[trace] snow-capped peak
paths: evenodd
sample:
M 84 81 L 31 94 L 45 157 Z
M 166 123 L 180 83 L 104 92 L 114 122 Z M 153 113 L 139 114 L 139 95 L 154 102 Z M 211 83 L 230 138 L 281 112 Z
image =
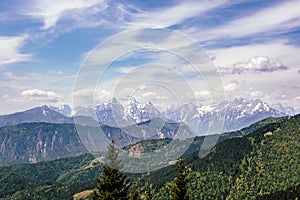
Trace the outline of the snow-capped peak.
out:
M 129 97 L 122 99 L 118 99 L 114 98 L 109 101 L 103 103 L 95 106 L 83 106 L 75 108 L 74 111 L 75 115 L 80 115 L 92 117 L 100 123 L 112 126 L 126 126 L 142 122 L 144 122 L 156 117 L 165 119 L 174 122 L 183 122 L 187 124 L 200 122 L 202 128 L 205 127 L 207 128 L 211 119 L 225 118 L 224 131 L 229 131 L 238 129 L 250 125 L 250 124 L 267 117 L 275 117 L 289 115 L 293 109 L 291 108 L 284 108 L 280 103 L 275 106 L 271 106 L 259 99 L 253 99 L 237 98 L 230 101 L 226 101 L 213 105 L 199 105 L 192 103 L 180 105 L 179 106 L 173 105 L 168 106 L 165 111 L 160 111 L 150 102 L 142 103 L 133 97 Z M 55 109 L 62 113 L 62 110 L 68 110 L 68 106 L 62 106 Z
M 53 110 L 59 113 L 68 117 L 72 116 L 72 110 L 70 106 L 68 105 L 59 105 L 57 106 L 50 106 L 49 109 L 52 110 Z

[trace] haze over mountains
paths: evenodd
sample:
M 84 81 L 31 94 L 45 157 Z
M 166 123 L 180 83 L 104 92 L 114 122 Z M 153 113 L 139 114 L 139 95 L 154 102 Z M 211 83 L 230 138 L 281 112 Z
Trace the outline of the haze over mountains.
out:
M 154 118 L 160 118 L 166 121 L 171 122 L 184 123 L 188 125 L 192 124 L 199 123 L 199 128 L 196 135 L 206 134 L 211 119 L 224 119 L 224 125 L 221 132 L 226 132 L 240 129 L 267 117 L 293 116 L 298 112 L 293 107 L 284 107 L 280 104 L 270 105 L 258 99 L 252 100 L 241 98 L 234 99 L 233 101 L 225 101 L 217 105 L 211 106 L 207 106 L 191 104 L 184 104 L 179 106 L 171 105 L 162 111 L 158 110 L 151 102 L 141 103 L 132 97 L 125 103 L 121 103 L 115 98 L 105 103 L 94 106 L 83 106 L 77 107 L 72 110 L 69 105 L 65 105 L 57 107 L 51 106 L 44 106 L 38 107 L 22 112 L 0 116 L 0 127 L 11 125 L 16 125 L 22 123 L 38 122 L 57 123 L 74 123 L 74 117 L 76 123 L 87 125 L 97 125 L 97 123 L 114 127 L 125 127 L 147 121 Z
M 97 138 L 103 141 L 114 140 L 119 147 L 123 147 L 144 140 L 171 138 L 172 139 L 184 139 L 202 135 L 207 133 L 211 120 L 215 118 L 225 118 L 223 129 L 219 132 L 214 132 L 211 134 L 218 134 L 241 129 L 265 118 L 291 115 L 295 113 L 294 108 L 285 108 L 279 104 L 274 108 L 260 100 L 249 100 L 241 98 L 231 101 L 227 101 L 215 106 L 200 106 L 193 104 L 186 104 L 179 106 L 169 106 L 165 111 L 161 112 L 150 102 L 145 103 L 141 103 L 133 98 L 129 99 L 128 103 L 124 105 L 114 98 L 110 101 L 93 107 L 78 107 L 73 110 L 67 105 L 58 107 L 44 106 L 33 108 L 29 110 L 8 115 L 0 116 L 0 123 L 1 165 L 28 162 L 32 163 L 65 157 L 80 155 L 92 151 L 99 151 L 99 143 L 104 143 L 103 149 L 107 148 L 104 142 L 97 142 Z M 195 133 L 190 126 L 194 122 L 199 123 L 199 129 Z M 99 124 L 103 133 L 99 138 Z M 84 130 L 85 136 L 80 135 L 80 129 Z
M 23 123 L 42 122 L 53 123 L 72 123 L 72 122 L 71 118 L 65 116 L 51 109 L 47 106 L 43 106 L 34 108 L 21 112 L 13 113 L 14 114 L 4 115 L 0 116 L 0 127 L 6 126 L 15 125 Z
M 270 198 L 255 198 L 259 199 L 296 199 L 299 195 L 299 158 L 298 154 L 299 138 L 299 125 L 300 115 L 293 116 L 295 117 L 269 118 L 236 132 L 222 134 L 218 143 L 208 155 L 199 159 L 199 146 L 203 142 L 203 137 L 196 137 L 190 146 L 188 154 L 184 155 L 186 162 L 191 170 L 188 181 L 189 192 L 193 199 L 204 199 L 212 196 L 216 199 L 223 199 L 228 196 L 232 199 L 247 199 L 245 198 L 232 198 L 232 195 L 241 195 L 255 197 L 266 195 Z M 23 164 L 0 167 L 0 178 L 1 182 L 0 199 L 22 199 L 25 195 L 31 199 L 70 199 L 73 195 L 82 191 L 91 193 L 96 186 L 95 177 L 98 177 L 102 170 L 102 162 L 89 153 L 85 155 L 32 164 Z M 142 188 L 148 182 L 156 186 L 154 199 L 168 198 L 167 187 L 166 183 L 173 180 L 177 172 L 175 162 L 170 162 L 166 168 L 144 174 L 128 174 L 129 178 L 135 179 L 138 177 Z M 171 139 L 149 140 L 138 142 L 134 146 L 140 145 L 145 153 L 155 151 L 165 151 L 164 146 L 169 143 Z M 153 160 L 148 160 L 147 164 L 154 164 Z M 125 148 L 130 149 L 131 145 Z M 182 144 L 176 147 L 181 148 Z M 32 125 L 24 124 L 20 126 Z M 180 139 L 179 143 L 184 142 Z
M 33 163 L 61 158 L 77 156 L 90 152 L 96 152 L 105 151 L 108 143 L 113 139 L 119 148 L 144 140 L 148 140 L 166 138 L 180 138 L 182 139 L 194 136 L 184 124 L 176 123 L 168 123 L 157 118 L 138 124 L 122 128 L 112 127 L 105 125 L 101 125 L 101 129 L 96 126 L 77 125 L 70 123 L 63 123 L 57 124 L 41 122 L 29 123 L 0 127 L 0 166 L 21 163 Z M 79 134 L 83 132 L 85 134 Z
M 62 186 L 62 180 L 66 191 L 66 195 L 73 195 L 79 191 L 94 188 L 92 182 L 83 187 L 79 186 L 73 189 L 73 182 L 68 180 L 79 179 L 83 182 L 94 178 L 101 167 L 102 149 L 106 149 L 107 143 L 103 142 L 114 140 L 116 145 L 124 150 L 122 154 L 127 160 L 125 170 L 131 169 L 138 172 L 139 167 L 150 166 L 156 169 L 157 162 L 147 157 L 149 152 L 161 152 L 166 157 L 160 157 L 159 165 L 162 169 L 154 172 L 151 176 L 145 176 L 145 180 L 155 183 L 163 190 L 163 184 L 173 176 L 175 167 L 171 163 L 177 159 L 175 152 L 182 152 L 182 156 L 186 157 L 189 164 L 195 171 L 202 169 L 201 173 L 210 178 L 217 177 L 205 168 L 213 161 L 215 171 L 224 170 L 235 172 L 239 169 L 243 156 L 255 152 L 255 147 L 262 148 L 266 145 L 259 140 L 272 141 L 273 135 L 280 138 L 274 144 L 265 149 L 270 151 L 281 149 L 277 145 L 298 137 L 296 133 L 299 120 L 299 115 L 292 117 L 285 117 L 296 113 L 293 108 L 286 108 L 280 105 L 271 106 L 260 100 L 250 100 L 239 98 L 232 101 L 227 101 L 215 106 L 200 106 L 193 104 L 186 104 L 179 106 L 170 106 L 161 113 L 151 102 L 141 103 L 130 97 L 128 104 L 124 105 L 114 99 L 109 102 L 93 107 L 80 107 L 73 110 L 67 105 L 59 107 L 43 106 L 12 114 L 0 116 L 0 167 L 2 171 L 0 175 L 3 185 L 7 186 L 11 182 L 16 186 L 13 190 L 2 193 L 6 195 L 18 195 L 16 188 L 23 187 L 23 183 L 17 183 L 12 179 L 21 179 L 26 186 L 27 181 L 35 183 L 19 191 L 43 195 L 43 193 L 37 192 L 39 188 L 49 187 L 53 190 L 51 194 L 56 197 L 61 195 L 58 188 Z M 223 129 L 213 134 L 224 134 L 218 135 L 200 136 L 206 133 L 211 120 L 222 116 L 225 121 Z M 34 177 L 36 171 L 47 174 L 46 169 L 53 170 L 56 175 L 51 177 L 53 182 L 47 186 L 48 182 L 27 178 L 30 176 Z M 292 180 L 290 187 L 294 187 L 298 179 L 292 174 L 297 172 L 297 166 L 292 164 L 286 168 L 292 173 L 279 173 L 283 180 Z M 191 130 L 189 126 L 194 121 L 199 122 L 200 127 L 196 133 Z M 214 140 L 212 149 L 205 149 L 205 139 Z M 228 180 L 236 180 L 240 172 L 230 174 Z M 293 147 L 297 143 L 289 142 L 289 152 L 293 150 L 292 156 L 296 152 Z M 73 170 L 67 171 L 63 167 L 74 164 Z M 135 157 L 146 160 L 145 162 L 135 163 Z M 206 192 L 197 193 L 201 188 L 192 191 L 199 196 Z M 163 182 L 155 182 L 157 176 L 162 177 Z M 200 179 L 191 179 L 198 187 Z M 236 183 L 231 181 L 227 184 L 230 189 Z M 165 147 L 172 142 L 171 148 L 167 152 Z M 284 159 L 275 157 L 277 161 L 276 166 Z M 99 159 L 94 159 L 90 153 L 100 156 Z M 26 171 L 27 175 L 17 174 L 22 170 Z M 85 136 L 80 135 L 80 130 L 83 130 Z M 290 133 L 290 126 L 296 131 Z M 252 144 L 248 138 L 255 138 Z M 99 126 L 104 134 L 99 134 Z M 283 139 L 286 133 L 289 139 Z M 271 192 L 282 189 L 278 187 Z M 226 173 L 219 177 L 227 177 Z M 36 170 L 41 166 L 47 166 Z M 266 155 L 263 159 L 269 158 Z M 203 157 L 199 157 L 203 152 Z

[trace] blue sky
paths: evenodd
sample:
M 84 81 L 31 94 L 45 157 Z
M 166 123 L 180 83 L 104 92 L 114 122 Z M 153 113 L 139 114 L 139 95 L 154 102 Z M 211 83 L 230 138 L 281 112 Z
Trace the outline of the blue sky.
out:
M 169 1 L 141 1 L 133 0 L 129 1 L 89 0 L 52 0 L 34 1 L 19 0 L 15 1 L 4 0 L 0 1 L 0 85 L 1 107 L 0 114 L 9 113 L 44 104 L 54 105 L 67 104 L 72 104 L 73 97 L 84 99 L 93 95 L 96 103 L 104 102 L 113 97 L 118 93 L 120 98 L 133 93 L 141 102 L 150 100 L 161 106 L 165 106 L 173 102 L 169 98 L 174 92 L 137 82 L 135 88 L 131 78 L 135 74 L 142 75 L 145 80 L 156 79 L 173 81 L 167 73 L 162 72 L 159 79 L 154 69 L 169 67 L 184 77 L 196 97 L 204 104 L 212 98 L 210 88 L 204 85 L 211 79 L 208 74 L 201 78 L 194 76 L 185 62 L 166 52 L 144 51 L 136 51 L 115 60 L 98 84 L 97 88 L 81 88 L 83 91 L 75 91 L 74 86 L 81 68 L 87 56 L 99 44 L 120 33 L 146 28 L 155 28 L 172 30 L 179 34 L 183 34 L 205 49 L 218 73 L 218 78 L 222 80 L 222 90 L 228 100 L 238 97 L 253 98 L 259 98 L 271 104 L 276 103 L 281 103 L 286 106 L 300 107 L 300 67 L 299 63 L 300 45 L 299 39 L 300 33 L 300 1 L 248 1 L 244 0 L 232 1 L 227 0 Z M 172 46 L 173 40 L 168 40 L 163 44 L 168 47 Z M 193 100 L 186 98 L 187 102 Z M 139 71 L 135 71 L 142 65 Z M 117 84 L 123 83 L 121 87 Z

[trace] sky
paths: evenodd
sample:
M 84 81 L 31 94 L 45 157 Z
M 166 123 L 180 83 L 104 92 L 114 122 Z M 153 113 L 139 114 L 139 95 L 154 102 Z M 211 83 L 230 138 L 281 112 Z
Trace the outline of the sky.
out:
M 150 101 L 159 106 L 164 107 L 171 104 L 193 102 L 204 104 L 237 98 L 260 99 L 270 104 L 280 103 L 285 106 L 299 108 L 300 100 L 300 0 L 288 1 L 206 0 L 191 1 L 187 0 L 152 1 L 122 0 L 34 0 L 30 1 L 22 0 L 1 0 L 0 5 L 0 114 L 7 114 L 46 104 L 55 106 L 65 104 L 76 106 L 83 104 L 97 104 L 105 102 L 114 97 L 125 99 L 132 96 L 143 102 Z

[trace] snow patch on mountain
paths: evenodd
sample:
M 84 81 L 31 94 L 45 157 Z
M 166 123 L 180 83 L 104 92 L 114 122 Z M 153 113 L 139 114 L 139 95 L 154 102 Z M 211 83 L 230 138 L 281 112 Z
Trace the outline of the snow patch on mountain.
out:
M 161 118 L 171 122 L 183 122 L 201 134 L 205 134 L 214 119 L 224 119 L 224 124 L 222 132 L 231 131 L 245 127 L 262 119 L 269 117 L 277 117 L 295 114 L 295 110 L 291 107 L 284 107 L 280 104 L 270 105 L 259 99 L 251 99 L 239 98 L 229 101 L 224 101 L 215 105 L 198 105 L 193 103 L 178 105 L 170 105 L 163 111 L 159 111 L 151 102 L 141 103 L 133 97 L 128 97 L 123 99 L 118 99 L 114 98 L 107 102 L 105 102 L 96 106 L 81 106 L 76 108 L 72 111 L 69 106 L 63 106 L 55 108 L 51 107 L 49 109 L 54 109 L 58 112 L 63 113 L 74 116 L 87 116 L 92 118 L 102 124 L 117 127 L 123 127 L 147 121 L 154 118 Z
M 71 117 L 72 115 L 72 110 L 70 106 L 68 105 L 61 105 L 57 106 L 50 106 L 49 109 L 53 110 L 68 117 Z

